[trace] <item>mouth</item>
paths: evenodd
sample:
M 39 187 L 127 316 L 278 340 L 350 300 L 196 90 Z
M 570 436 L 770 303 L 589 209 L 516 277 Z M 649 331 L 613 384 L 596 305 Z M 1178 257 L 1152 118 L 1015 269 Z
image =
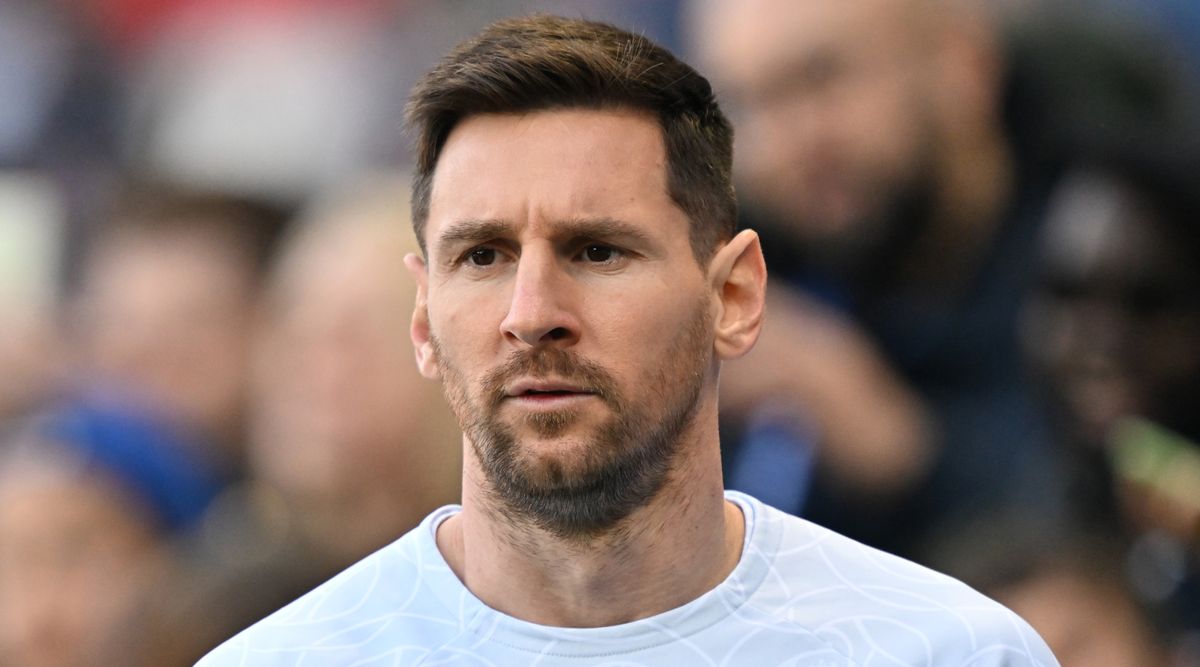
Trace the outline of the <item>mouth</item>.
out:
M 527 380 L 514 383 L 505 390 L 505 399 L 513 399 L 522 403 L 545 404 L 558 403 L 595 396 L 596 394 L 585 387 L 566 382 L 542 380 Z

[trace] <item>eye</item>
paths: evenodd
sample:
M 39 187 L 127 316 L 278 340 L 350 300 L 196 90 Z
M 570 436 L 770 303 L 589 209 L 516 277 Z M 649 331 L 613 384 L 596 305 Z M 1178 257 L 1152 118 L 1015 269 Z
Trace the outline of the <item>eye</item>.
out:
M 606 245 L 598 244 L 590 244 L 583 249 L 582 258 L 589 262 L 601 264 L 611 263 L 620 257 L 620 251 L 615 248 Z
M 470 251 L 466 257 L 466 261 L 473 266 L 488 266 L 493 264 L 496 260 L 496 250 L 493 248 L 481 247 Z

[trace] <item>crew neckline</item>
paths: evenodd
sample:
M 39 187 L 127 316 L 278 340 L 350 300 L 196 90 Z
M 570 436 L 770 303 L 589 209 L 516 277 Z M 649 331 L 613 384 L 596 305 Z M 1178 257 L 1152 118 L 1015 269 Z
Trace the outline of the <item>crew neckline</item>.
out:
M 761 520 L 765 507 L 753 498 L 735 491 L 726 491 L 724 496 L 742 511 L 746 525 L 742 553 L 735 567 L 719 585 L 686 604 L 649 617 L 618 625 L 595 628 L 569 628 L 543 625 L 519 619 L 490 608 L 471 592 L 453 572 L 437 547 L 435 533 L 442 522 L 461 511 L 461 505 L 447 505 L 430 514 L 418 529 L 419 570 L 435 596 L 457 619 L 461 630 L 478 636 L 479 642 L 491 642 L 538 654 L 569 657 L 592 657 L 630 653 L 662 645 L 699 632 L 732 614 L 748 600 L 762 583 L 770 569 L 781 535 L 778 522 Z

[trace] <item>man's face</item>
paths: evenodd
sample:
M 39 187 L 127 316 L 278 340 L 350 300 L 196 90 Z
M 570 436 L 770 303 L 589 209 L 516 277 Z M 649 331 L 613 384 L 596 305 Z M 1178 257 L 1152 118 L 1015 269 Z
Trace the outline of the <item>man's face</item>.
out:
M 698 44 L 704 52 L 719 93 L 728 104 L 738 133 L 739 190 L 783 221 L 798 240 L 832 247 L 860 245 L 885 235 L 889 218 L 928 178 L 934 142 L 931 48 L 919 34 L 922 23 L 909 14 L 907 3 L 896 0 L 806 0 L 802 2 L 787 0 L 712 3 L 701 17 Z
M 396 239 L 354 220 L 342 225 L 326 224 L 285 255 L 284 269 L 274 283 L 263 340 L 260 344 L 251 423 L 254 434 L 251 456 L 260 474 L 289 493 L 321 501 L 363 493 L 373 485 L 394 484 L 419 468 L 412 452 L 427 434 L 426 426 L 443 420 L 444 406 L 439 395 L 415 372 L 411 348 L 395 341 L 407 331 L 408 317 L 402 306 L 413 302 L 412 285 L 399 262 L 405 251 Z
M 557 110 L 520 115 L 484 115 L 466 119 L 451 133 L 441 155 L 433 183 L 427 228 L 428 266 L 417 271 L 425 297 L 428 337 L 414 331 L 425 374 L 440 376 L 494 499 L 544 528 L 565 535 L 589 534 L 608 528 L 652 497 L 659 489 L 694 418 L 706 383 L 715 383 L 711 295 L 705 270 L 696 263 L 689 241 L 689 221 L 667 194 L 665 153 L 660 128 L 650 115 L 611 111 Z
M 89 261 L 82 307 L 87 361 L 94 370 L 147 392 L 190 425 L 219 438 L 229 438 L 237 426 L 245 387 L 247 355 L 253 320 L 254 280 L 249 258 L 235 239 L 198 230 L 137 237 L 126 235 L 110 241 Z
M 1119 418 L 1137 415 L 1172 423 L 1193 413 L 1200 366 L 1200 273 L 1185 244 L 1171 236 L 1159 214 L 1137 191 L 1117 179 L 1094 172 L 1076 172 L 1058 187 L 1049 205 L 1038 268 L 1039 280 L 1024 319 L 1026 352 L 1048 382 L 1054 397 L 1065 411 L 1073 435 L 1086 442 L 1101 443 Z

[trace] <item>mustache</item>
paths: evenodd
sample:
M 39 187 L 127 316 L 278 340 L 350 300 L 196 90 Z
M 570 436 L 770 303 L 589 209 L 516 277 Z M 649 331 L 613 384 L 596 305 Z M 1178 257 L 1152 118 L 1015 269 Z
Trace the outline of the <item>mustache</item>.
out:
M 584 358 L 572 351 L 555 348 L 536 348 L 515 352 L 500 366 L 488 372 L 481 381 L 484 393 L 493 407 L 497 407 L 505 398 L 505 387 L 513 380 L 524 377 L 551 377 L 560 378 L 585 388 L 610 405 L 615 405 L 618 401 L 617 383 L 611 374 L 599 365 Z

